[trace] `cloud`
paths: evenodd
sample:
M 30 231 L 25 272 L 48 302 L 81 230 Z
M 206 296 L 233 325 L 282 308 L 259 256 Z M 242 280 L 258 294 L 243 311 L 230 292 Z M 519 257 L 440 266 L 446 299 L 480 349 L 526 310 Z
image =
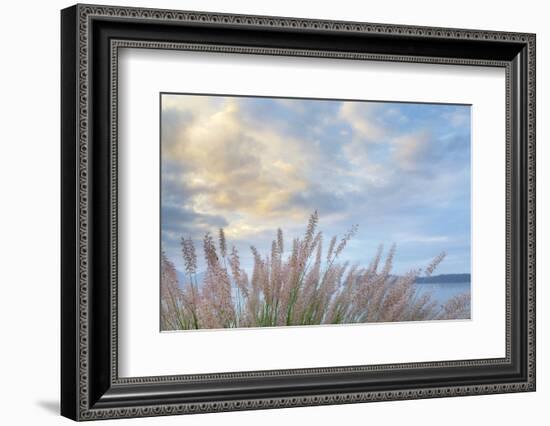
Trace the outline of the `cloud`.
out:
M 400 135 L 392 140 L 393 156 L 400 167 L 406 170 L 416 170 L 421 166 L 425 166 L 425 160 L 428 156 L 431 143 L 431 138 L 429 132 L 425 131 L 417 133 Z
M 470 119 L 470 108 L 456 108 L 442 112 L 442 118 L 445 120 L 451 125 L 455 127 L 469 127 Z
M 196 102 L 194 97 L 188 102 L 187 97 L 179 97 L 178 101 L 171 100 L 168 107 L 162 105 L 165 112 L 177 111 L 187 119 L 163 115 L 163 160 L 167 165 L 166 180 L 177 184 L 165 190 L 167 198 L 174 197 L 174 192 L 180 191 L 176 198 L 182 199 L 187 208 L 207 216 L 215 212 L 226 215 L 230 218 L 228 232 L 236 234 L 238 229 L 254 228 L 253 223 L 264 224 L 290 218 L 305 221 L 311 212 L 310 206 L 292 202 L 298 195 L 308 191 L 309 183 L 306 174 L 315 161 L 315 154 L 306 150 L 303 141 L 275 131 L 268 127 L 249 121 L 236 99 L 227 98 L 222 102 Z M 248 224 L 237 225 L 238 219 L 246 216 Z
M 202 214 L 182 206 L 168 205 L 163 205 L 161 212 L 161 220 L 163 224 L 163 230 L 180 236 L 200 238 L 205 232 L 210 231 L 212 226 L 219 228 L 225 227 L 228 223 L 226 219 L 220 215 Z
M 223 226 L 229 240 L 243 253 L 248 253 L 248 247 L 255 244 L 261 252 L 268 250 L 277 228 L 282 227 L 288 237 L 300 236 L 312 210 L 319 210 L 324 235 L 344 234 L 354 222 L 360 225 L 358 237 L 346 250 L 350 261 L 360 263 L 371 258 L 379 242 L 396 243 L 404 249 L 395 267 L 407 270 L 407 265 L 418 266 L 415 261 L 433 257 L 444 249 L 453 255 L 455 271 L 465 270 L 469 260 L 469 243 L 461 235 L 469 235 L 470 219 L 469 107 L 415 104 L 350 102 L 178 95 L 163 95 L 162 112 L 162 240 L 168 251 L 179 254 L 179 239 L 185 235 L 199 241 L 206 231 L 213 233 Z
M 448 235 L 427 235 L 415 234 L 399 233 L 395 235 L 394 234 L 394 238 L 402 243 L 424 244 L 428 244 L 439 243 L 444 242 L 445 243 L 451 240 Z
M 339 116 L 342 120 L 346 121 L 356 135 L 366 140 L 366 141 L 374 143 L 381 142 L 386 134 L 385 130 L 376 114 L 379 107 L 377 103 L 353 102 L 343 102 L 339 112 Z

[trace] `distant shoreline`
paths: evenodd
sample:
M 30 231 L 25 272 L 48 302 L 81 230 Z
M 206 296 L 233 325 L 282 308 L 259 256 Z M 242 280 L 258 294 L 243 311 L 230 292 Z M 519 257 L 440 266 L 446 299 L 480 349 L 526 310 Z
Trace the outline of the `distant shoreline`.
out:
M 465 273 L 461 274 L 443 274 L 435 275 L 428 277 L 416 277 L 415 283 L 419 284 L 423 284 L 436 283 L 440 284 L 449 283 L 462 283 L 471 282 L 471 274 Z M 188 277 L 183 273 L 178 271 L 177 275 L 180 286 L 182 286 L 184 282 L 188 282 Z M 196 274 L 196 278 L 199 285 L 201 284 L 204 278 L 204 272 Z
M 424 283 L 458 283 L 471 282 L 471 274 L 444 274 L 436 275 L 428 277 L 417 277 L 415 282 L 419 284 Z

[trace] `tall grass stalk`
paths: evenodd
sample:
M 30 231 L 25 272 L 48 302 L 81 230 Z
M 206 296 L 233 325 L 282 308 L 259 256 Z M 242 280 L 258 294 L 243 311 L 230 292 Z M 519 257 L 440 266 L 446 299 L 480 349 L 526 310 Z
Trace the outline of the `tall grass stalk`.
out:
M 174 265 L 163 252 L 161 259 L 161 329 L 166 330 L 285 326 L 455 319 L 470 318 L 470 294 L 459 294 L 443 305 L 438 305 L 429 294 L 419 294 L 415 281 L 420 274 L 430 276 L 445 257 L 444 252 L 436 256 L 424 270 L 418 269 L 401 276 L 390 274 L 397 247 L 392 246 L 385 256 L 381 245 L 367 268 L 338 261 L 342 253 L 357 231 L 356 224 L 339 240 L 335 237 L 331 238 L 326 255 L 323 255 L 323 233 L 317 230 L 319 218 L 316 211 L 309 219 L 304 236 L 293 240 L 290 252 L 285 256 L 283 232 L 279 228 L 269 254 L 262 256 L 255 247 L 251 247 L 254 264 L 251 277 L 241 267 L 239 253 L 234 246 L 229 252 L 224 230 L 220 228 L 217 246 L 210 234 L 206 234 L 203 240 L 206 269 L 202 286 L 197 282 L 197 260 L 195 247 L 191 239 L 182 239 L 181 244 L 186 276 L 185 283 L 179 283 Z

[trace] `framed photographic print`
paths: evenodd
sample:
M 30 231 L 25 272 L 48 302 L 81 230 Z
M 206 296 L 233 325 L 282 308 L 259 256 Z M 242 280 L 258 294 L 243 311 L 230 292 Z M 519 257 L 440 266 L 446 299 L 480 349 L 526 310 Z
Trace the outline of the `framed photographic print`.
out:
M 531 34 L 86 5 L 78 5 L 62 10 L 62 373 L 61 412 L 73 420 L 85 420 L 514 392 L 535 391 L 535 35 Z

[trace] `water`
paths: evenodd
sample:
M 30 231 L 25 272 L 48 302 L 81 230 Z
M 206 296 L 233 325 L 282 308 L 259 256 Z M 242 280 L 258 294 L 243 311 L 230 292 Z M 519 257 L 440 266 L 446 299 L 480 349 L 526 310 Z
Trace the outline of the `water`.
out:
M 439 305 L 445 304 L 448 300 L 457 295 L 464 293 L 470 293 L 470 282 L 462 282 L 458 283 L 417 283 L 418 294 L 421 295 L 427 293 L 431 293 L 432 298 Z

